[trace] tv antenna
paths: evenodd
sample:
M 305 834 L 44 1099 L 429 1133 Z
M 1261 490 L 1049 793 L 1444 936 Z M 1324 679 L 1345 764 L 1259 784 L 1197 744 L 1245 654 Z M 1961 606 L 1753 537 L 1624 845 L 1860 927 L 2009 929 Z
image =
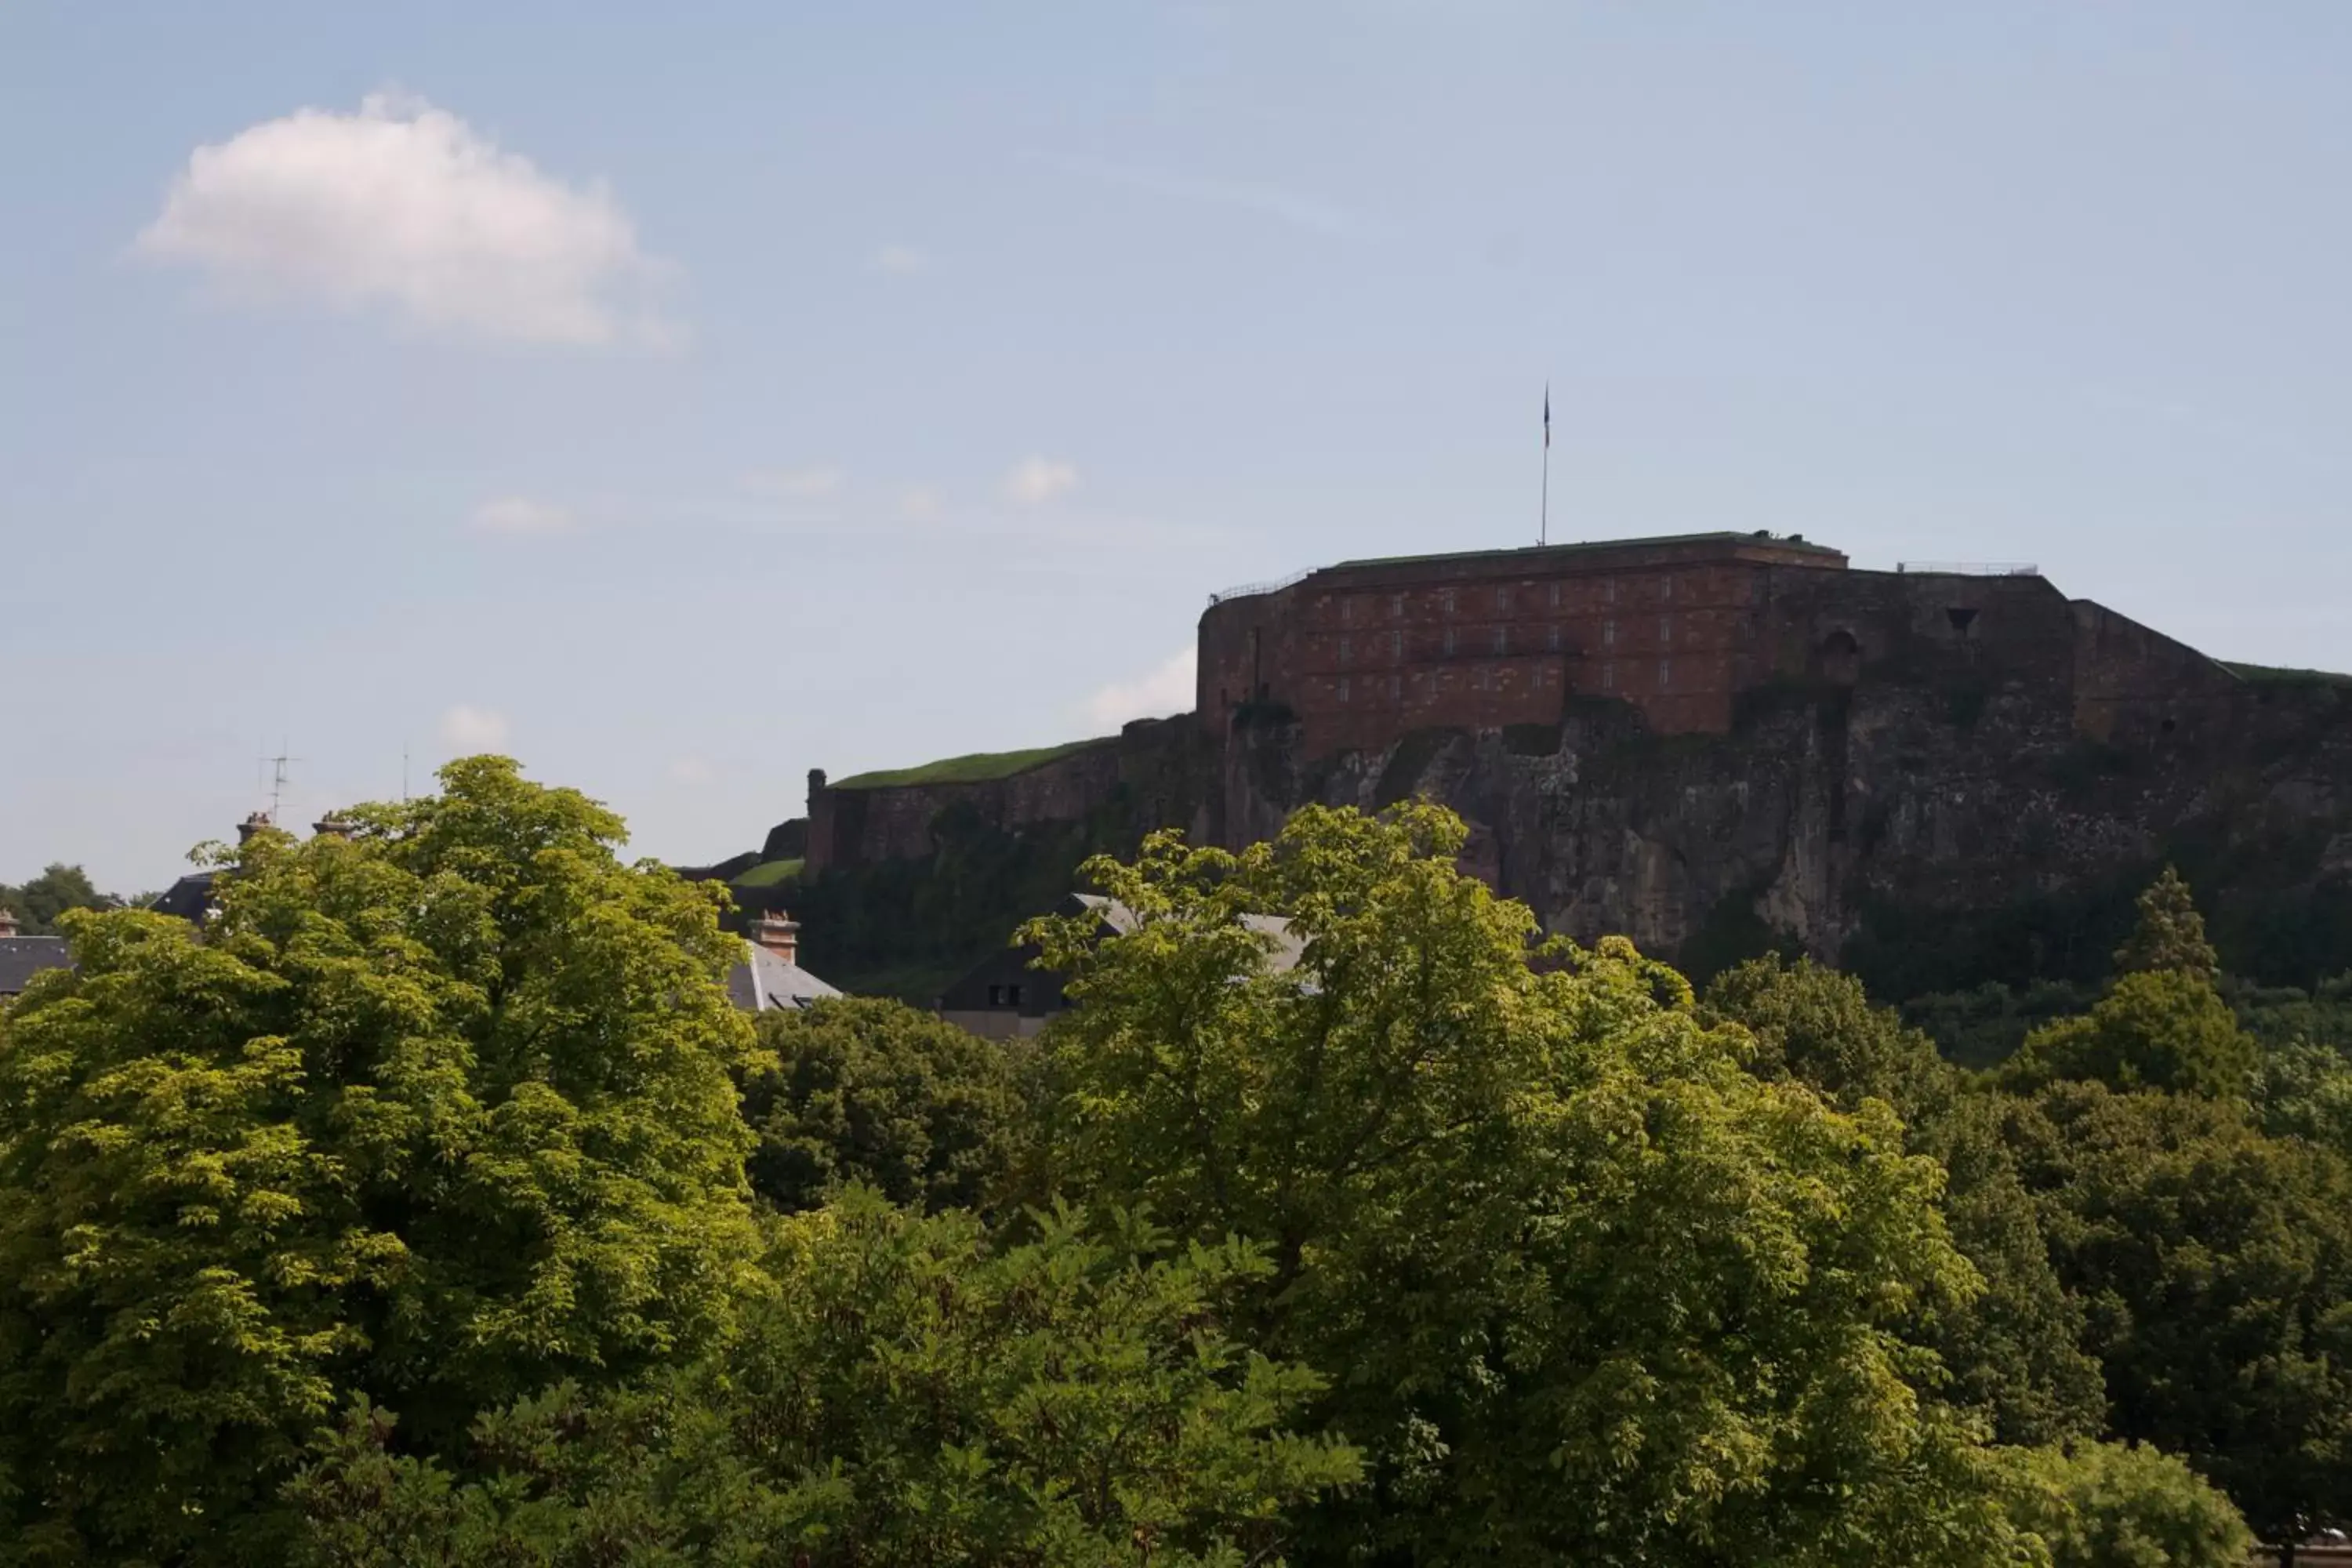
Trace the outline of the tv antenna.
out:
M 289 784 L 290 765 L 304 760 L 289 754 L 286 742 L 282 740 L 278 754 L 259 759 L 260 764 L 270 769 L 269 819 L 274 826 L 278 823 L 283 799 Z

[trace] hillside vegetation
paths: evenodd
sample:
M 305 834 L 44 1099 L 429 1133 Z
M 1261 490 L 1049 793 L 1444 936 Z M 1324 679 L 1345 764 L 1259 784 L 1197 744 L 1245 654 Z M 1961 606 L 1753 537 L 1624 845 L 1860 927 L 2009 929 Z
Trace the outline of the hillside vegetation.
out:
M 1076 915 L 1028 927 L 1076 1004 L 1034 1041 L 999 1046 L 870 997 L 749 1020 L 727 1003 L 723 889 L 619 857 L 620 819 L 495 757 L 452 763 L 436 796 L 352 810 L 349 836 L 258 835 L 224 871 L 202 928 L 138 909 L 64 914 L 75 960 L 0 1013 L 0 1563 L 491 1568 L 707 1563 L 1066 1568 L 1619 1563 L 1633 1568 L 2241 1568 L 2253 1538 L 2295 1539 L 2346 1521 L 2352 1485 L 2352 1060 L 2291 1005 L 2242 1027 L 2185 883 L 2147 888 L 2111 973 L 1987 1074 L 1959 1069 L 1845 974 L 1772 958 L 1734 965 L 1704 991 L 1619 938 L 1579 948 L 1456 868 L 1466 828 L 1441 807 L 1298 811 L 1276 840 L 1231 854 L 1160 832 L 1079 872 L 1139 916 L 1126 936 Z M 1269 966 L 1261 915 L 1306 939 L 1295 968 Z
M 1115 738 L 1102 737 L 1038 748 L 992 753 L 977 753 L 939 760 L 914 767 L 866 772 L 829 784 L 833 789 L 873 789 L 915 785 L 980 783 L 1009 777 L 1066 756 L 1095 747 L 1115 743 Z

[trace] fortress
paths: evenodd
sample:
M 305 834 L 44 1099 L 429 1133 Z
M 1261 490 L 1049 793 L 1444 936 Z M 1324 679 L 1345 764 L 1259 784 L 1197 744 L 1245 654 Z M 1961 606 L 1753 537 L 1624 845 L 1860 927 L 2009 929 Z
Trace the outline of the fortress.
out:
M 1375 808 L 1417 794 L 1448 804 L 1473 826 L 1469 868 L 1580 941 L 1614 931 L 1695 967 L 1770 944 L 1849 963 L 1950 962 L 1932 974 L 1871 975 L 1900 994 L 1998 976 L 2098 973 L 2136 889 L 2169 859 L 2214 901 L 2209 919 L 2294 965 L 2352 963 L 2352 679 L 2229 665 L 2090 600 L 2069 597 L 2032 566 L 1853 568 L 1840 551 L 1794 536 L 1723 532 L 1349 562 L 1213 597 L 1199 622 L 1195 711 L 1053 751 L 829 783 L 812 772 L 807 820 L 778 830 L 806 853 L 796 906 L 833 887 L 883 954 L 875 889 L 887 884 L 917 922 L 944 897 L 922 879 L 991 864 L 1004 898 L 1057 899 L 1084 851 L 1125 848 L 1161 825 L 1232 847 L 1270 836 L 1307 801 Z M 976 910 L 998 893 L 974 886 L 948 901 Z
M 1219 595 L 1200 621 L 1197 717 L 1212 735 L 1263 705 L 1297 716 L 1307 754 L 1380 748 L 1411 730 L 1557 724 L 1579 699 L 1624 701 L 1658 734 L 1728 732 L 1741 695 L 1790 680 L 1851 687 L 1874 665 L 1942 665 L 1990 682 L 2020 681 L 2064 698 L 2081 731 L 2104 738 L 2182 721 L 2240 683 L 2230 672 L 2193 650 L 2085 600 L 2069 601 L 2031 567 L 1852 570 L 1843 552 L 1795 538 L 1712 532 L 1708 534 L 1346 563 L 1280 584 Z

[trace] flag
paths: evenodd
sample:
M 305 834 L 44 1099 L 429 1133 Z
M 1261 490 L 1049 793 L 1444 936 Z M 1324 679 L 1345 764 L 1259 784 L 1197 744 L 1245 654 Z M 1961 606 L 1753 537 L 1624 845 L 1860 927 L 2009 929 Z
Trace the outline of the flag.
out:
M 1543 407 L 1543 445 L 1547 450 L 1550 444 L 1550 435 L 1551 422 L 1549 399 L 1549 386 L 1547 382 L 1544 394 Z

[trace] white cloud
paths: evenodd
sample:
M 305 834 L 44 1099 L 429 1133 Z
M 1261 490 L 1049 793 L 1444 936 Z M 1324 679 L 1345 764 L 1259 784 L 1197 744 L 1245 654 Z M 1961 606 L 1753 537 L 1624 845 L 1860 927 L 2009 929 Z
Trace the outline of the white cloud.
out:
M 427 328 L 533 342 L 585 344 L 673 342 L 676 331 L 634 306 L 656 268 L 639 249 L 631 218 L 602 186 L 573 187 L 549 176 L 448 112 L 415 99 L 382 93 L 368 96 L 355 114 L 310 108 L 249 127 L 223 142 L 198 147 L 135 247 L 151 258 L 200 266 L 234 291 L 262 297 L 309 296 L 348 309 L 378 304 Z
M 1086 700 L 1082 709 L 1092 721 L 1108 726 L 1143 717 L 1161 717 L 1192 710 L 1196 697 L 1197 650 L 1189 645 L 1145 674 L 1132 679 L 1106 685 Z
M 1066 462 L 1033 456 L 1015 465 L 1004 479 L 1004 491 L 1009 498 L 1023 504 L 1032 505 L 1044 503 L 1074 489 L 1079 484 L 1079 473 L 1074 466 Z
M 832 495 L 842 489 L 847 479 L 845 472 L 836 466 L 820 464 L 788 468 L 758 470 L 745 476 L 743 481 L 746 488 L 761 493 L 796 499 L 809 499 Z
M 1243 210 L 1311 232 L 1338 237 L 1364 234 L 1368 226 L 1358 217 L 1338 205 L 1319 197 L 1258 184 L 1185 175 L 1118 164 L 1092 157 L 1050 156 L 1041 160 L 1066 172 L 1157 195 Z
M 440 722 L 440 735 L 445 743 L 463 752 L 478 752 L 494 750 L 505 744 L 509 732 L 509 725 L 505 716 L 494 710 L 459 703 L 446 710 Z
M 567 531 L 574 521 L 572 513 L 563 507 L 520 497 L 509 497 L 485 502 L 473 514 L 474 526 L 488 531 L 515 534 L 549 534 Z
M 900 519 L 912 522 L 927 522 L 938 520 L 942 514 L 941 496 L 935 489 L 926 486 L 910 486 L 900 493 L 898 507 Z
M 929 258 L 924 253 L 907 244 L 891 243 L 882 245 L 874 255 L 873 265 L 876 270 L 890 276 L 909 276 L 928 269 Z
M 711 766 L 701 758 L 688 756 L 677 759 L 671 763 L 668 774 L 674 782 L 690 785 L 698 785 L 709 782 L 713 775 Z

